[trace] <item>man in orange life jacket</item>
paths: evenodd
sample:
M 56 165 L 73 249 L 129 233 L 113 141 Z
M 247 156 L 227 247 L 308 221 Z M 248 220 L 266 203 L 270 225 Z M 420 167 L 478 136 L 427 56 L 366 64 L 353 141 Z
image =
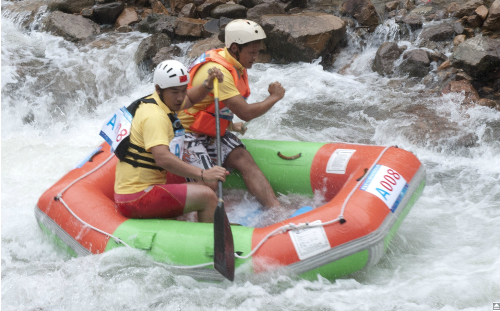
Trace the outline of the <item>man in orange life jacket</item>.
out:
M 115 191 L 115 200 L 118 210 L 125 216 L 131 218 L 170 218 L 194 211 L 198 211 L 198 222 L 213 222 L 214 213 L 218 200 L 213 190 L 203 184 L 167 184 L 166 175 L 167 171 L 180 176 L 208 182 L 225 181 L 225 176 L 229 174 L 224 168 L 217 166 L 204 170 L 181 161 L 184 131 L 174 112 L 179 110 L 183 107 L 190 107 L 208 95 L 208 89 L 213 86 L 213 79 L 217 77 L 219 81 L 223 81 L 223 75 L 218 69 L 212 68 L 206 84 L 186 90 L 190 80 L 186 67 L 177 61 L 169 60 L 160 63 L 155 70 L 153 80 L 156 92 L 135 102 L 129 108 L 136 106 L 132 113 L 133 117 L 130 132 L 129 142 L 125 143 L 121 150 L 119 145 L 117 151 L 124 150 L 123 157 L 117 153 L 120 159 L 116 166 Z M 178 153 L 178 157 L 173 153 Z
M 255 62 L 261 47 L 261 42 L 266 36 L 262 28 L 253 21 L 243 20 L 234 20 L 225 27 L 225 44 L 226 48 L 208 51 L 198 58 L 189 68 L 191 80 L 190 87 L 199 86 L 207 81 L 207 69 L 215 67 L 221 70 L 224 75 L 224 82 L 220 84 L 219 97 L 221 101 L 220 105 L 221 143 L 221 158 L 224 167 L 239 170 L 250 193 L 256 197 L 262 205 L 269 208 L 280 205 L 268 181 L 240 140 L 229 131 L 244 133 L 243 122 L 232 124 L 233 113 L 244 121 L 249 121 L 262 115 L 272 108 L 276 103 L 284 97 L 285 89 L 277 82 L 271 83 L 268 88 L 269 96 L 261 102 L 249 104 L 246 101 L 250 94 L 247 71 Z M 215 165 L 217 156 L 217 150 L 215 140 L 215 118 L 213 114 L 215 110 L 213 92 L 191 108 L 179 112 L 179 118 L 187 132 L 185 136 L 184 161 L 198 167 L 207 169 Z M 216 190 L 216 182 L 207 185 Z

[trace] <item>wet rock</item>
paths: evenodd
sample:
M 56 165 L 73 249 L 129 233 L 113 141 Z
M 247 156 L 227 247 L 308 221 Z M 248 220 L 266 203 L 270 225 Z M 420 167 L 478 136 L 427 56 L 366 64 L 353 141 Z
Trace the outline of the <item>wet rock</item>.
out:
M 114 30 L 117 32 L 123 33 L 127 33 L 132 31 L 132 28 L 128 25 L 123 25 L 118 27 Z
M 49 1 L 48 6 L 49 10 L 54 11 L 61 11 L 65 13 L 79 13 L 85 8 L 89 8 L 93 6 L 94 4 L 94 0 L 51 0 L 53 1 Z
M 455 32 L 455 34 L 460 35 L 458 34 L 463 34 L 464 30 L 464 29 L 463 25 L 459 22 L 456 22 L 452 23 L 452 26 Z
M 125 6 L 123 2 L 114 2 L 107 4 L 97 5 L 93 7 L 93 17 L 96 22 L 100 24 L 114 24 L 121 13 L 124 10 Z
M 409 14 L 405 16 L 404 16 L 402 20 L 402 21 L 410 27 L 412 31 L 418 30 L 418 29 L 422 28 L 423 22 L 423 18 L 421 15 L 415 14 Z
M 476 9 L 482 5 L 484 5 L 484 0 L 471 0 L 466 3 L 462 5 L 460 5 L 458 9 L 453 13 L 453 16 L 457 18 L 461 18 L 465 16 L 469 16 L 473 14 Z
M 179 17 L 195 18 L 196 16 L 196 7 L 193 2 L 192 3 L 186 4 L 179 13 L 178 16 Z
M 226 3 L 226 0 L 206 0 L 205 2 L 197 7 L 198 16 L 202 18 L 205 18 L 210 16 L 211 11 L 217 7 L 218 6 Z
M 437 65 L 439 65 L 445 61 L 449 60 L 448 59 L 446 55 L 440 52 L 434 51 L 428 51 L 428 56 L 431 61 L 432 62 L 436 62 Z
M 450 62 L 451 61 L 447 60 L 445 61 L 438 67 L 438 71 L 439 71 L 447 69 L 451 67 L 450 64 Z
M 190 60 L 194 60 L 205 52 L 209 50 L 221 48 L 225 47 L 223 42 L 221 42 L 215 35 L 211 37 L 197 42 L 191 49 L 188 53 L 188 56 Z
M 402 0 L 401 3 L 402 4 L 402 8 L 407 9 L 405 10 L 410 10 L 414 9 L 415 5 L 415 1 L 413 0 Z
M 385 11 L 388 12 L 395 10 L 399 7 L 400 4 L 399 1 L 392 1 L 385 4 Z
M 374 26 L 380 23 L 379 17 L 372 2 L 369 0 L 348 0 L 342 4 L 342 12 L 355 18 L 358 22 L 360 24 L 364 26 Z
M 466 36 L 462 34 L 457 36 L 456 36 L 453 41 L 453 45 L 456 46 L 457 46 L 462 43 L 466 40 Z
M 242 5 L 248 8 L 251 8 L 261 3 L 257 3 L 257 1 L 251 0 L 236 0 L 235 3 L 238 4 Z
M 155 69 L 157 65 L 163 61 L 166 60 L 172 59 L 173 57 L 177 57 L 181 56 L 182 52 L 182 51 L 179 47 L 174 45 L 169 45 L 171 46 L 163 47 L 161 48 L 152 59 L 152 62 L 151 67 Z
M 489 10 L 489 13 L 487 18 L 483 25 L 483 28 L 489 30 L 493 31 L 500 30 L 500 0 L 496 0 L 491 6 Z
M 483 98 L 477 101 L 477 104 L 483 106 L 498 110 L 500 111 L 500 103 L 497 101 L 489 99 Z
M 481 17 L 482 20 L 486 20 L 489 11 L 488 10 L 484 5 L 480 5 L 475 11 L 476 14 Z
M 154 34 L 161 33 L 165 33 L 172 39 L 175 35 L 175 24 L 177 17 L 162 15 L 164 14 L 151 13 L 141 20 L 138 25 L 138 30 L 142 32 L 150 33 Z
M 376 71 L 381 75 L 388 75 L 393 73 L 394 62 L 400 57 L 401 53 L 397 43 L 393 42 L 384 42 L 378 49 L 372 66 L 372 70 Z
M 464 28 L 463 34 L 465 34 L 467 38 L 471 38 L 475 36 L 474 29 L 470 28 Z
M 500 39 L 493 39 L 491 38 L 478 36 L 467 40 L 458 46 L 457 47 L 450 58 L 451 64 L 454 67 L 462 69 L 467 73 L 472 76 L 479 79 L 483 79 L 500 66 Z
M 170 15 L 170 14 L 167 9 L 161 2 L 156 0 L 151 3 L 151 6 L 153 13 L 168 15 Z
M 115 27 L 125 26 L 126 25 L 130 25 L 139 22 L 139 18 L 135 9 L 131 7 L 126 7 L 122 12 L 117 19 L 115 25 Z
M 345 22 L 333 15 L 318 13 L 305 13 L 293 15 L 265 15 L 261 17 L 261 25 L 264 29 L 267 35 L 265 42 L 270 52 L 275 58 L 288 62 L 302 61 L 309 62 L 323 55 L 331 53 L 339 41 L 344 37 L 346 30 Z
M 462 103 L 465 104 L 470 104 L 474 102 L 479 100 L 480 98 L 477 92 L 472 85 L 468 80 L 461 80 L 459 81 L 452 81 L 444 88 L 442 92 L 443 94 L 454 93 L 462 93 L 466 96 L 465 97 Z
M 451 3 L 447 6 L 446 10 L 448 14 L 452 15 L 460 8 L 460 4 L 457 3 L 457 2 L 453 2 Z
M 415 49 L 407 52 L 403 54 L 403 61 L 398 69 L 401 73 L 410 75 L 408 77 L 417 77 L 421 78 L 428 74 L 430 70 L 430 60 L 426 51 L 422 49 Z
M 475 14 L 473 14 L 467 18 L 467 23 L 470 27 L 474 28 L 479 27 L 483 24 L 483 21 L 481 17 Z
M 283 1 L 283 8 L 287 11 L 292 14 L 297 14 L 297 12 L 300 12 L 300 9 L 303 9 L 308 7 L 308 1 L 306 0 L 291 0 L 287 1 L 285 0 L 281 0 L 282 3 Z M 296 13 L 293 13 L 292 10 L 294 10 L 295 8 Z M 266 2 L 265 0 L 264 3 Z M 268 1 L 270 0 L 266 0 Z
M 464 72 L 462 71 L 463 72 L 458 72 L 456 75 L 456 81 L 465 80 L 469 81 L 469 82 L 473 81 L 473 78 Z
M 241 18 L 245 18 L 248 10 L 245 6 L 237 4 L 222 4 L 213 9 L 210 14 L 211 17 L 216 18 L 224 17 L 236 19 Z
M 260 24 L 260 20 L 261 16 L 265 15 L 274 14 L 286 14 L 285 10 L 282 6 L 277 3 L 272 2 L 274 3 L 265 3 L 257 5 L 247 11 L 247 19 L 252 20 Z
M 434 25 L 423 29 L 420 35 L 420 38 L 432 41 L 445 41 L 443 40 L 451 39 L 455 33 L 455 31 L 451 24 L 437 24 L 439 25 Z
M 90 8 L 86 8 L 81 11 L 81 16 L 82 16 L 89 19 L 93 19 L 93 10 Z
M 220 19 L 212 19 L 203 25 L 203 30 L 204 32 L 217 35 L 220 31 Z
M 100 29 L 99 25 L 90 20 L 78 15 L 69 14 L 58 11 L 54 11 L 48 16 L 44 28 L 44 30 L 63 37 L 69 41 L 82 41 L 100 33 Z
M 430 6 L 419 6 L 411 11 L 410 14 L 425 15 L 431 12 L 432 12 L 433 8 Z
M 134 60 L 135 62 L 143 72 L 147 73 L 151 72 L 154 68 L 152 60 L 153 58 L 160 50 L 162 48 L 170 46 L 171 41 L 168 35 L 161 33 L 159 34 L 155 34 L 142 40 L 134 56 Z
M 165 2 L 165 6 L 167 6 L 167 3 L 169 4 L 172 10 L 173 11 L 180 12 L 185 6 L 189 4 L 193 4 L 196 8 L 196 4 L 192 3 L 192 1 L 188 0 L 171 0 L 168 2 Z M 180 15 L 179 17 L 181 17 Z M 187 17 L 186 15 L 185 17 Z
M 203 29 L 203 25 L 208 21 L 204 20 L 196 19 L 181 17 L 183 18 L 178 18 L 175 24 L 175 31 L 176 35 L 186 37 L 202 38 L 204 34 Z

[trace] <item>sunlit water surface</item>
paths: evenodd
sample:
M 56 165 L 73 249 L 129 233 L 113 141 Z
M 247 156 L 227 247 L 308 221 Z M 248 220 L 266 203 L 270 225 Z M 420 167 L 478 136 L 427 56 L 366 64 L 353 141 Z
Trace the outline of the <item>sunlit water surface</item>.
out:
M 117 108 L 153 91 L 149 79 L 141 79 L 133 60 L 134 53 L 145 34 L 102 34 L 102 43 L 79 46 L 49 34 L 21 29 L 12 17 L 2 17 L 2 69 L 1 136 L 2 158 L 1 224 L 2 310 L 354 310 L 492 310 L 492 302 L 500 300 L 500 113 L 481 107 L 464 110 L 460 108 L 461 95 L 427 96 L 421 83 L 414 83 L 404 88 L 392 89 L 387 86 L 389 79 L 380 77 L 370 69 L 378 45 L 385 40 L 399 40 L 390 23 L 383 25 L 362 49 L 353 32 L 348 47 L 339 55 L 332 69 L 326 70 L 317 62 L 285 65 L 257 64 L 249 71 L 252 94 L 248 102 L 260 101 L 267 96 L 267 84 L 279 80 L 286 89 L 285 98 L 263 116 L 251 122 L 244 138 L 323 142 L 338 141 L 398 146 L 415 153 L 427 168 L 427 183 L 424 193 L 400 228 L 388 251 L 377 265 L 338 280 L 330 281 L 320 278 L 314 281 L 306 281 L 281 273 L 256 276 L 237 274 L 235 282 L 207 283 L 174 274 L 153 262 L 141 252 L 122 249 L 99 255 L 71 258 L 55 246 L 39 229 L 34 216 L 34 207 L 40 195 L 101 142 L 98 131 L 104 119 Z M 421 107 L 450 122 L 460 129 L 441 136 L 413 132 L 412 126 L 421 121 L 411 107 Z M 307 205 L 318 207 L 323 201 L 319 195 L 313 198 L 281 194 L 279 198 L 285 208 L 268 212 L 253 222 L 287 217 L 294 211 L 288 207 Z M 259 205 L 255 199 L 242 191 L 225 191 L 225 196 L 232 204 L 229 215 L 232 222 L 241 219 L 241 210 L 259 210 Z M 464 147 L 456 143 L 461 132 L 476 136 L 475 146 Z M 191 44 L 179 44 L 185 52 Z M 400 42 L 412 48 L 411 41 Z

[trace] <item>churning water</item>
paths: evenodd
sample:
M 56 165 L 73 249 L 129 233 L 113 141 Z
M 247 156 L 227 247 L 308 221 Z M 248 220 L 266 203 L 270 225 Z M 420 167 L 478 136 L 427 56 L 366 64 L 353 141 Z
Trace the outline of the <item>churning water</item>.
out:
M 61 251 L 39 229 L 34 216 L 34 207 L 40 195 L 101 142 L 98 132 L 104 119 L 119 107 L 153 91 L 150 80 L 141 79 L 132 57 L 144 33 L 108 33 L 100 35 L 100 42 L 79 46 L 43 32 L 23 30 L 15 17 L 3 15 L 1 23 L 2 68 L 1 135 L 2 159 L 1 224 L 2 306 L 4 310 L 374 310 L 492 310 L 492 303 L 500 300 L 500 112 L 483 107 L 461 108 L 462 95 L 431 95 L 420 82 L 380 77 L 370 69 L 378 44 L 385 40 L 396 40 L 412 49 L 412 41 L 400 41 L 390 23 L 381 27 L 362 45 L 354 32 L 350 34 L 349 47 L 339 54 L 333 68 L 325 70 L 318 62 L 283 65 L 257 64 L 249 71 L 252 94 L 249 103 L 266 98 L 268 83 L 279 80 L 286 89 L 285 98 L 263 116 L 250 123 L 246 138 L 324 142 L 339 141 L 399 146 L 416 154 L 427 168 L 427 185 L 422 196 L 401 226 L 388 251 L 376 266 L 334 281 L 322 279 L 307 281 L 285 274 L 250 276 L 238 274 L 234 283 L 224 282 L 217 284 L 198 282 L 189 277 L 174 275 L 139 252 L 123 249 L 100 255 L 72 258 Z M 257 202 L 252 198 L 230 190 L 227 194 L 238 208 L 256 208 Z M 319 204 L 321 198 L 307 198 L 282 194 L 279 199 L 285 204 Z M 190 44 L 182 43 L 180 47 L 186 51 Z

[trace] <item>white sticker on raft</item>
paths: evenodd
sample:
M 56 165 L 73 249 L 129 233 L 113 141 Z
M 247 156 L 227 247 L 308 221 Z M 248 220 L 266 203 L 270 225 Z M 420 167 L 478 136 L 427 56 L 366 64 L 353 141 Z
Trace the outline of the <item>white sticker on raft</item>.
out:
M 323 252 L 331 248 L 323 226 L 309 228 L 289 231 L 290 236 L 300 261 L 310 257 Z M 317 221 L 311 222 L 311 224 L 317 224 L 322 222 L 318 219 Z
M 354 153 L 357 150 L 347 149 L 337 149 L 330 157 L 329 161 L 328 161 L 326 169 L 326 173 L 335 174 L 345 174 L 346 170 L 346 168 L 351 157 Z
M 404 196 L 408 188 L 408 184 L 404 178 L 396 171 L 386 166 L 377 164 L 367 177 L 359 189 L 373 194 L 382 200 L 393 213 L 396 209 Z

